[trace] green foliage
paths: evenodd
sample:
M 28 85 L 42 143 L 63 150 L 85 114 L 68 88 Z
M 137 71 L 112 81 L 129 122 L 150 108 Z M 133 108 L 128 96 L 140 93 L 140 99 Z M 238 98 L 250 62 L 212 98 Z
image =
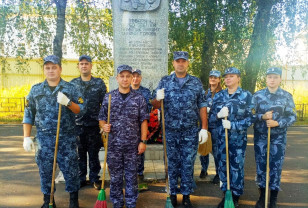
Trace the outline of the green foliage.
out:
M 184 50 L 189 52 L 191 60 L 191 73 L 200 77 L 202 82 L 206 86 L 208 82 L 208 72 L 212 69 L 216 69 L 222 71 L 226 68 L 232 66 L 239 68 L 242 73 L 242 87 L 253 92 L 255 90 L 255 86 L 259 87 L 264 86 L 264 75 L 267 68 L 274 64 L 283 65 L 283 60 L 277 60 L 276 54 L 277 50 L 277 45 L 285 44 L 287 45 L 294 41 L 294 35 L 296 31 L 301 31 L 307 24 L 307 5 L 304 0 L 275 0 L 271 1 L 265 0 L 226 1 L 220 0 L 213 1 L 209 0 L 170 0 L 169 17 L 169 51 Z M 172 71 L 172 55 L 169 56 L 169 70 Z
M 0 58 L 2 73 L 11 69 L 6 59 L 9 57 L 16 57 L 17 63 L 17 70 L 22 73 L 28 72 L 29 67 L 28 61 L 35 57 L 45 57 L 46 55 L 55 54 L 62 57 L 62 43 L 63 39 L 70 46 L 77 55 L 84 54 L 88 54 L 102 64 L 98 67 L 102 75 L 107 76 L 111 73 L 110 70 L 112 66 L 110 41 L 112 41 L 112 17 L 110 9 L 104 7 L 96 0 L 81 0 L 71 1 L 68 6 L 66 1 L 58 0 L 54 1 L 44 0 L 8 0 L 0 4 L 0 18 L 1 16 L 0 29 L 0 45 L 0 51 L 2 47 L 4 52 Z M 63 8 L 66 8 L 64 13 Z
M 307 126 L 308 124 L 308 118 L 304 118 L 303 120 L 297 120 L 294 124 L 294 126 Z
M 234 66 L 240 68 L 244 65 L 245 59 L 245 55 L 250 42 L 249 39 L 252 32 L 252 23 L 254 16 L 252 15 L 256 9 L 256 5 L 245 1 L 224 1 L 220 0 L 214 1 L 189 0 L 179 1 L 171 1 L 169 20 L 170 26 L 169 36 L 171 44 L 169 45 L 170 51 L 179 50 L 187 50 L 191 55 L 191 63 L 192 73 L 201 77 L 202 82 L 207 86 L 208 80 L 208 74 L 210 70 L 215 69 L 222 71 L 227 67 Z M 170 56 L 169 63 L 171 63 L 172 58 Z
M 76 7 L 70 7 L 68 12 L 67 19 L 70 23 L 70 26 L 68 32 L 70 39 L 70 44 L 74 46 L 74 50 L 79 54 L 87 54 L 94 58 L 98 60 L 97 66 L 98 68 L 98 76 L 109 77 L 114 70 L 107 70 L 113 68 L 113 62 L 111 59 L 112 55 L 110 47 L 108 44 L 111 44 L 113 32 L 112 27 L 112 17 L 111 10 L 107 8 L 105 9 L 100 9 L 94 8 L 90 6 L 90 2 L 82 1 L 84 2 L 78 1 Z M 70 37 L 75 37 L 73 39 Z
M 14 0 L 3 2 L 0 8 L 3 12 L 3 19 L 5 19 L 5 23 L 0 25 L 1 30 L 0 41 L 4 43 L 4 53 L 2 59 L 3 61 L 8 57 L 16 57 L 17 63 L 17 68 L 19 72 L 27 72 L 29 68 L 28 61 L 34 57 L 50 54 L 52 42 L 52 35 L 49 31 L 49 25 L 54 24 L 51 18 L 46 18 L 46 11 L 50 12 L 48 1 L 45 0 L 46 7 L 42 7 L 45 1 L 33 1 L 27 0 L 22 1 Z M 6 65 L 2 65 L 2 72 L 9 70 L 10 66 L 6 64 L 8 61 L 4 61 Z

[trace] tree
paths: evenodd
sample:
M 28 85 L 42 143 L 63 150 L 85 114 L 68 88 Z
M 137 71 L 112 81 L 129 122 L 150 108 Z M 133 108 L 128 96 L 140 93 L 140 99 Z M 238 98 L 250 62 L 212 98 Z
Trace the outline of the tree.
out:
M 63 40 L 68 44 L 76 55 L 87 54 L 98 60 L 99 75 L 107 76 L 111 74 L 113 70 L 106 70 L 104 69 L 112 67 L 113 63 L 111 59 L 111 48 L 109 43 L 112 39 L 112 20 L 110 8 L 101 0 L 80 0 L 72 1 L 67 6 L 67 0 L 56 0 L 52 1 L 46 0 L 10 0 L 0 4 L 1 15 L 0 30 L 0 42 L 4 43 L 2 47 L 4 47 L 4 54 L 0 57 L 0 61 L 4 63 L 1 67 L 3 71 L 9 70 L 9 66 L 7 60 L 8 57 L 15 57 L 19 65 L 18 71 L 25 72 L 28 68 L 27 64 L 29 60 L 35 57 L 43 57 L 47 55 L 54 54 L 62 58 L 63 54 Z
M 208 75 L 211 70 L 215 69 L 223 71 L 227 67 L 234 65 L 239 66 L 243 65 L 243 59 L 241 55 L 245 53 L 245 45 L 247 45 L 247 35 L 251 29 L 251 17 L 250 12 L 254 10 L 255 5 L 243 3 L 241 4 L 236 1 L 225 1 L 219 0 L 215 1 L 187 0 L 182 1 L 172 1 L 170 9 L 170 31 L 169 36 L 173 45 L 169 45 L 171 52 L 177 48 L 183 50 L 187 48 L 191 55 L 192 65 L 192 72 L 200 78 L 206 88 L 208 84 Z
M 56 23 L 56 34 L 53 43 L 53 54 L 58 56 L 61 60 L 62 58 L 62 46 L 64 37 L 65 27 L 65 14 L 67 2 L 67 0 L 54 0 L 54 2 L 56 5 L 57 12 Z
M 214 65 L 213 60 L 214 60 L 215 50 L 214 44 L 216 40 L 215 37 L 216 36 L 215 29 L 218 17 L 217 12 L 218 9 L 217 2 L 210 0 L 209 0 L 205 2 L 205 6 L 203 8 L 203 12 L 205 15 L 205 21 L 204 19 L 205 24 L 204 31 L 201 55 L 201 67 L 200 78 L 203 84 L 204 84 L 206 88 L 208 84 L 208 76 L 209 72 L 213 69 Z
M 242 73 L 242 87 L 254 93 L 256 85 L 264 86 L 263 78 L 266 70 L 270 65 L 277 62 L 275 55 L 277 45 L 284 43 L 289 44 L 293 41 L 295 32 L 303 28 L 303 25 L 307 25 L 307 6 L 304 0 L 249 0 L 239 1 L 235 0 L 225 1 L 220 0 L 212 1 L 188 0 L 176 1 L 178 0 L 171 0 L 170 7 L 169 23 L 170 27 L 169 37 L 170 41 L 169 47 L 170 51 L 179 50 L 187 50 L 191 56 L 192 73 L 200 77 L 202 82 L 206 87 L 208 80 L 208 74 L 211 69 L 217 69 L 221 71 L 228 67 L 233 66 L 239 68 Z

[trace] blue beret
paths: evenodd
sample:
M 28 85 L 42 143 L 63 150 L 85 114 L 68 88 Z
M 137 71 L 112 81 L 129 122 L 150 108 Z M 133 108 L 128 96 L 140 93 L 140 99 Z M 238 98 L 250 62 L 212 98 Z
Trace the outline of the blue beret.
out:
M 84 59 L 85 59 L 89 62 L 92 62 L 92 60 L 90 56 L 86 55 L 81 55 L 79 58 L 79 62 L 83 60 Z
M 44 58 L 44 65 L 49 62 L 53 63 L 54 64 L 59 64 L 57 65 L 61 66 L 61 62 L 59 57 L 55 55 L 50 55 Z
M 272 68 L 268 68 L 266 74 L 266 75 L 271 74 L 276 74 L 281 76 L 282 74 L 282 69 L 277 67 L 270 67 Z
M 188 52 L 184 51 L 175 51 L 173 54 L 173 58 L 174 60 L 183 59 L 188 60 Z
M 211 70 L 209 76 L 221 77 L 219 76 L 221 76 L 221 72 L 216 70 L 212 70 L 212 72 Z
M 226 76 L 228 74 L 236 74 L 240 76 L 241 74 L 239 70 L 240 69 L 238 69 L 234 67 L 230 67 L 226 69 L 225 72 L 223 76 Z
M 128 72 L 132 73 L 132 67 L 131 67 L 128 65 L 121 65 L 117 67 L 117 74 L 121 73 L 123 71 L 130 71 Z
M 139 69 L 134 69 L 133 68 L 132 73 L 139 73 L 137 74 L 141 75 L 141 70 Z

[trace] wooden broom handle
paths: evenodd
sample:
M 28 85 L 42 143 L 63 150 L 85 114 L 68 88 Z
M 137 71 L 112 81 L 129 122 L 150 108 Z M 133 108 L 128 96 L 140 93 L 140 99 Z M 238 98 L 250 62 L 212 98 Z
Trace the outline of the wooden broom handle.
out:
M 166 142 L 165 129 L 165 125 L 164 108 L 164 103 L 162 98 L 161 102 L 161 106 L 162 118 L 162 126 L 163 136 L 164 150 L 164 154 L 165 166 L 166 182 L 167 194 L 170 195 L 169 185 L 168 174 L 168 166 L 167 157 Z
M 269 207 L 268 206 L 268 200 L 269 184 L 269 173 L 270 169 L 269 164 L 270 160 L 269 162 L 270 152 L 270 133 L 271 129 L 272 128 L 268 127 L 268 131 L 267 146 L 267 157 L 266 172 L 266 186 L 265 201 L 265 208 Z
M 101 189 L 104 189 L 105 179 L 106 167 L 107 155 L 108 147 L 108 143 L 109 133 L 106 133 L 106 138 L 105 153 L 104 159 L 103 172 L 103 176 Z M 110 116 L 111 100 L 111 94 L 109 94 L 108 103 L 108 107 L 107 120 L 107 124 L 110 124 Z
M 59 135 L 60 128 L 61 114 L 62 105 L 60 104 L 59 103 L 58 119 L 57 126 L 56 139 L 54 155 L 53 170 L 52 175 L 51 192 L 50 197 L 50 201 L 49 205 L 53 206 L 54 189 L 55 173 L 56 169 L 57 155 L 58 151 Z

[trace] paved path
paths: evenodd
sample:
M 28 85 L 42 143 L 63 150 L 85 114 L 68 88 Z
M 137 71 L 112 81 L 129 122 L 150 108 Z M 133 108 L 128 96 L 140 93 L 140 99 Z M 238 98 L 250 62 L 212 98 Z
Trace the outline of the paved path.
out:
M 42 203 L 42 194 L 40 191 L 40 183 L 38 171 L 34 158 L 34 153 L 28 153 L 23 150 L 22 143 L 22 125 L 0 125 L 0 208 L 21 208 L 25 207 L 34 208 L 40 207 Z M 281 192 L 279 194 L 278 205 L 283 208 L 308 207 L 308 156 L 307 152 L 308 148 L 308 127 L 290 127 L 288 134 L 288 142 L 285 162 L 283 167 Z M 245 187 L 244 194 L 240 200 L 240 207 L 244 208 L 253 207 L 258 197 L 258 192 L 254 181 L 255 175 L 255 167 L 252 135 L 250 133 L 249 136 L 245 166 Z M 191 198 L 193 203 L 196 208 L 207 207 L 216 207 L 222 196 L 219 186 L 209 182 L 214 173 L 211 164 L 210 175 L 205 181 L 197 181 L 197 187 Z M 160 208 L 164 207 L 166 197 L 164 183 L 160 181 L 156 182 L 149 184 L 150 190 L 140 193 L 138 201 L 137 208 Z M 80 207 L 85 208 L 93 207 L 95 203 L 98 192 L 89 186 L 80 189 Z M 65 187 L 64 183 L 58 183 L 55 196 L 57 207 L 60 208 L 68 207 L 68 202 L 69 194 L 64 191 Z M 147 161 L 145 177 L 150 179 L 150 173 L 154 172 L 158 176 L 162 171 L 162 161 L 157 163 L 152 161 Z M 108 207 L 112 207 L 109 198 L 109 184 L 107 183 L 106 188 Z M 196 160 L 195 179 L 199 175 L 198 164 L 198 160 Z M 180 203 L 182 197 L 178 196 L 178 202 Z
M 165 171 L 164 162 L 162 159 L 158 160 L 150 160 L 146 158 L 145 160 L 144 181 L 153 182 L 160 182 L 165 180 Z M 209 181 L 213 178 L 215 173 L 214 160 L 213 156 L 210 153 L 210 163 L 208 169 L 208 174 L 209 174 L 206 178 L 202 179 L 199 178 L 199 177 L 201 170 L 201 166 L 200 161 L 198 155 L 195 164 L 195 168 L 194 177 L 196 181 Z M 65 181 L 62 173 L 60 172 L 59 172 L 56 178 L 56 183 L 64 183 Z M 102 149 L 99 154 L 99 156 L 101 163 L 101 167 L 103 167 L 104 157 L 104 150 Z M 149 144 L 146 151 L 152 151 L 156 153 L 157 153 L 157 146 L 153 149 Z M 110 179 L 108 174 L 106 174 L 106 181 L 109 181 Z M 87 180 L 89 180 L 89 175 L 87 175 Z M 101 168 L 100 175 L 102 175 L 102 170 Z M 162 147 L 158 149 L 162 149 Z M 88 172 L 89 174 L 89 169 Z

